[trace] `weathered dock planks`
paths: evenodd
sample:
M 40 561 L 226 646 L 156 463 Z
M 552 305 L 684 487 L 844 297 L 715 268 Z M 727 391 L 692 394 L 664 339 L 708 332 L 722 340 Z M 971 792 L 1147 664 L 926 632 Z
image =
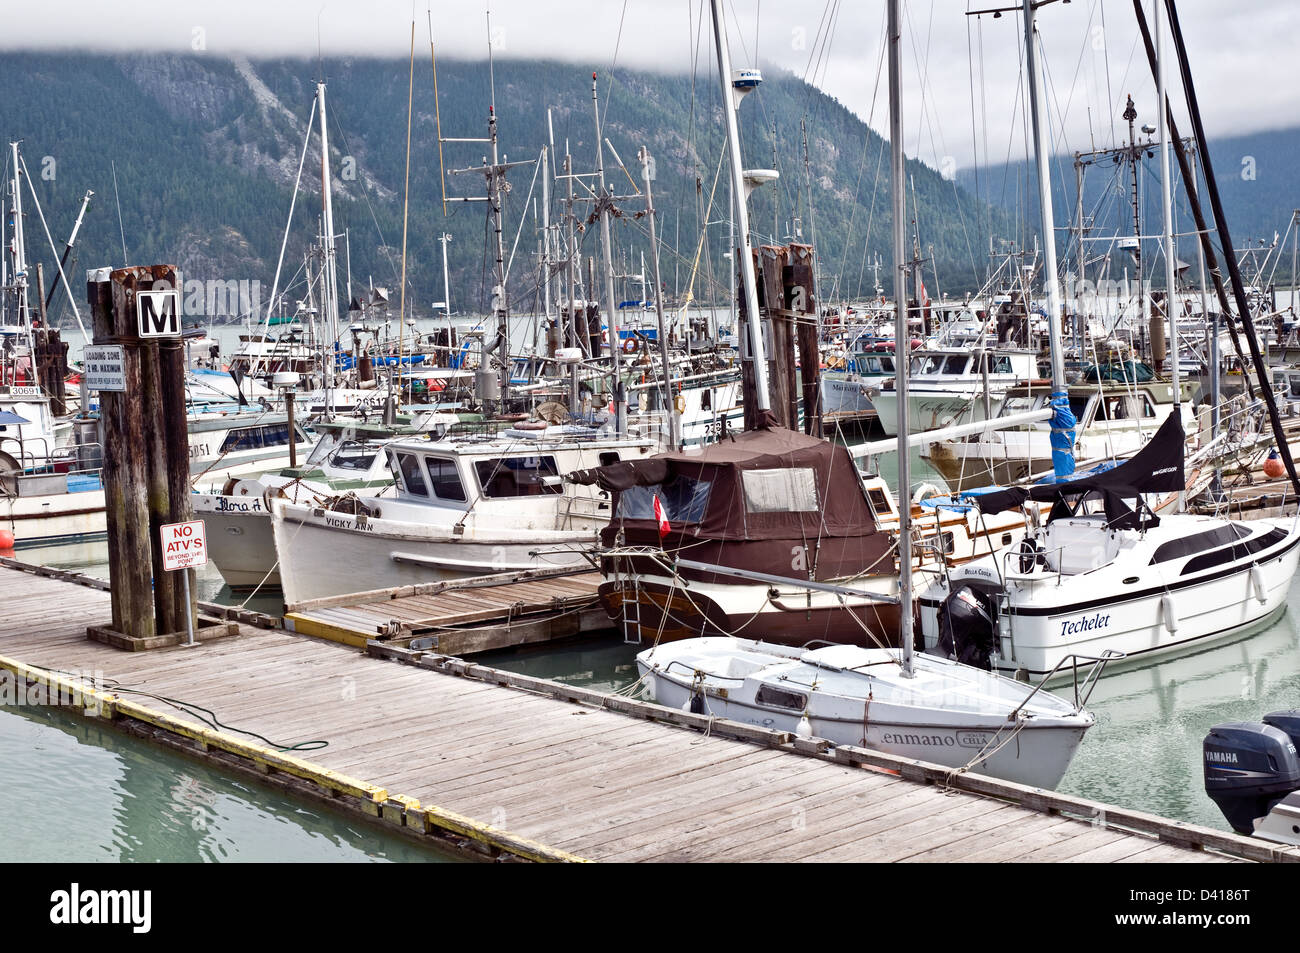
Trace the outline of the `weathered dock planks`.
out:
M 564 571 L 512 573 L 333 597 L 287 607 L 285 626 L 297 632 L 361 648 L 378 637 L 399 645 L 409 645 L 414 638 L 443 654 L 462 656 L 525 644 L 569 637 L 612 626 L 607 614 L 596 599 L 600 573 Z
M 372 642 L 367 653 L 294 633 L 242 624 L 240 635 L 199 646 L 127 653 L 85 639 L 85 627 L 106 618 L 110 607 L 104 591 L 1 567 L 0 667 L 33 678 L 58 679 L 47 671 L 99 672 L 110 681 L 97 698 L 118 727 L 210 760 L 219 770 L 255 770 L 268 781 L 451 843 L 505 856 L 541 860 L 656 861 L 941 861 L 1222 862 L 1236 859 L 1300 860 L 1300 851 L 971 775 L 952 778 L 938 768 L 857 749 L 834 749 L 775 733 Z M 217 731 L 156 695 L 212 708 L 224 724 L 288 745 L 325 739 L 324 749 L 279 752 L 235 731 Z M 673 725 L 709 727 L 706 733 Z

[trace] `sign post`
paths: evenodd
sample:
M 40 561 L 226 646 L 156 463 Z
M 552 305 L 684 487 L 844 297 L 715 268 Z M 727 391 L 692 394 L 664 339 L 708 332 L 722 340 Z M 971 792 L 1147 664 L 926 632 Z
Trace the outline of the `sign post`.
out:
M 164 570 L 182 572 L 185 605 L 190 606 L 190 569 L 206 565 L 207 560 L 206 551 L 205 525 L 202 519 L 162 525 L 160 531 Z M 183 645 L 188 648 L 197 645 L 194 639 L 194 622 L 192 614 L 186 611 L 186 624 L 187 640 Z

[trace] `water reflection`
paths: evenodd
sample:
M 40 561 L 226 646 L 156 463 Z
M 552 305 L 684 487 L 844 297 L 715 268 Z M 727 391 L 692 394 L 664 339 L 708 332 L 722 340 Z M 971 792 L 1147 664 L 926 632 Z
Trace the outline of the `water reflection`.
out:
M 447 861 L 449 856 L 281 797 L 258 786 L 224 778 L 198 764 L 51 708 L 0 708 L 0 818 L 4 819 L 5 837 L 0 843 L 0 861 L 77 862 L 296 861 L 313 862 Z

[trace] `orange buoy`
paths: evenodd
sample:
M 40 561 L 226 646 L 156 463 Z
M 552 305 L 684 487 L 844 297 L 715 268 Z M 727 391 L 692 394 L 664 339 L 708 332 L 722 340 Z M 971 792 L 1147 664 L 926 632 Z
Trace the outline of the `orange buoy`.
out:
M 1263 465 L 1263 471 L 1266 476 L 1274 479 L 1282 477 L 1285 473 L 1285 469 L 1279 453 L 1275 448 L 1270 452 Z
M 14 534 L 8 530 L 0 529 L 0 553 L 11 555 L 14 546 L 15 540 Z

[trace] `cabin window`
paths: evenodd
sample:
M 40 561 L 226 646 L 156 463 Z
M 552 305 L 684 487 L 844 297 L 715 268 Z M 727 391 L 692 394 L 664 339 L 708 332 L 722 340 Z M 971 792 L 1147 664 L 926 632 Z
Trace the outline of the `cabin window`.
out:
M 742 471 L 742 480 L 746 510 L 751 513 L 778 512 L 817 512 L 819 508 L 815 471 L 811 468 L 783 468 Z
M 678 476 L 658 486 L 634 486 L 619 492 L 617 518 L 633 520 L 655 520 L 654 497 L 658 495 L 665 517 L 670 523 L 697 524 L 702 520 L 706 511 L 712 486 L 711 482 Z
M 433 489 L 434 495 L 441 499 L 463 502 L 466 500 L 466 493 L 461 481 L 455 460 L 429 456 L 424 461 Z
M 1247 528 L 1238 524 L 1230 523 L 1208 531 L 1169 541 L 1157 547 L 1151 559 L 1151 565 L 1199 553 L 1235 542 L 1250 535 L 1251 531 Z
M 287 423 L 239 428 L 230 431 L 222 442 L 219 452 L 224 454 L 229 452 L 285 446 L 289 445 L 289 432 Z
M 701 391 L 701 410 L 712 410 L 712 389 L 706 388 Z
M 881 488 L 871 488 L 866 490 L 868 500 L 874 514 L 878 517 L 889 517 L 894 515 L 886 494 Z
M 879 367 L 882 372 L 891 374 L 895 373 L 894 363 L 892 357 L 881 357 L 879 360 Z
M 991 360 L 990 372 L 996 374 L 1011 374 L 1013 371 L 1010 357 L 1006 355 L 997 355 Z
M 1142 408 L 1142 417 L 1154 419 L 1157 415 L 1156 410 L 1152 402 L 1148 396 L 1144 394 L 1141 398 Z
M 562 492 L 562 488 L 558 483 L 548 484 L 546 478 L 559 476 L 553 456 L 524 456 L 477 461 L 475 467 L 484 498 L 503 498 L 557 494 Z
M 952 555 L 955 551 L 955 540 L 952 532 L 942 532 L 942 533 L 926 537 L 922 541 L 923 547 L 935 553 L 940 553 L 944 555 Z
M 801 712 L 805 710 L 807 703 L 807 696 L 801 693 L 790 691 L 761 683 L 755 697 L 755 703 L 759 705 L 781 708 Z
M 417 455 L 409 453 L 400 453 L 396 455 L 402 484 L 406 492 L 416 496 L 429 497 L 429 491 Z
M 373 463 L 378 452 L 378 448 L 356 441 L 345 441 L 330 458 L 330 462 L 333 466 L 343 469 L 362 471 L 368 470 Z
M 1091 399 L 1091 395 L 1083 395 L 1081 396 L 1070 396 L 1069 401 L 1070 409 L 1077 422 L 1082 425 L 1086 423 L 1086 414 L 1088 410 Z
M 951 374 L 964 374 L 969 366 L 969 357 L 964 355 L 952 355 L 947 358 L 944 373 Z

